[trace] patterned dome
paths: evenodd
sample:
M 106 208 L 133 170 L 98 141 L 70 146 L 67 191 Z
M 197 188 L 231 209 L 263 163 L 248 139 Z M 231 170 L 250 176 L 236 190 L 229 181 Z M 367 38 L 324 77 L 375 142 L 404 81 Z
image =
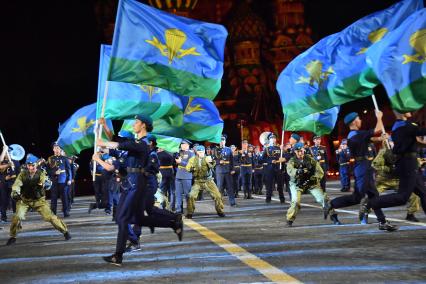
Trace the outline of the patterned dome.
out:
M 182 12 L 186 11 L 188 12 L 194 9 L 198 2 L 198 0 L 148 0 L 149 4 L 154 7 L 158 9 L 175 12 Z
M 234 11 L 234 15 L 231 18 L 227 25 L 228 28 L 230 41 L 234 42 L 247 41 L 260 41 L 266 34 L 266 26 L 262 19 L 257 15 L 253 11 L 250 6 L 246 1 L 241 1 Z

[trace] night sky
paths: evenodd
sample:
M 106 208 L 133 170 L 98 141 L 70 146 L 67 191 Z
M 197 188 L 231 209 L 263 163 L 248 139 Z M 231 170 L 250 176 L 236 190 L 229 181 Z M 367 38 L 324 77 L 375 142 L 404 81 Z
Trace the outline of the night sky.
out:
M 16 143 L 22 145 L 27 151 L 46 158 L 51 154 L 50 144 L 57 139 L 57 124 L 64 121 L 79 108 L 96 101 L 99 54 L 101 34 L 96 23 L 93 1 L 6 1 L 2 3 L 1 16 L 3 58 L 1 64 L 2 71 L 1 112 L 0 127 L 8 144 Z M 373 12 L 386 8 L 397 1 L 348 0 L 342 1 L 326 0 L 305 1 L 306 22 L 312 27 L 315 41 L 323 37 L 341 30 L 358 19 Z M 352 108 L 365 104 L 371 105 L 370 101 L 359 102 L 343 107 L 342 111 L 346 112 Z M 266 7 L 267 0 L 253 1 L 256 6 Z M 273 18 L 266 14 L 268 9 L 258 9 L 264 18 Z M 385 99 L 379 94 L 379 102 Z M 89 157 L 90 153 L 82 155 Z

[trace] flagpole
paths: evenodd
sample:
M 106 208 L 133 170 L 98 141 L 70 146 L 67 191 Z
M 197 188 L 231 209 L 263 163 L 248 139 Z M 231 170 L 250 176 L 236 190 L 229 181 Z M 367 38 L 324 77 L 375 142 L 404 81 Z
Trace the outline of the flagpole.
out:
M 94 154 L 96 154 L 98 150 L 97 141 L 98 139 L 102 137 L 102 134 L 103 126 L 98 123 L 99 118 L 96 121 L 94 132 L 95 130 L 95 137 L 94 150 Z M 102 105 L 101 116 L 100 118 L 104 118 L 105 111 L 106 105 L 106 101 L 108 93 L 109 85 L 109 81 L 106 81 L 103 99 L 102 101 Z M 93 161 L 92 176 L 92 180 L 95 181 L 96 167 L 96 161 Z
M 380 111 L 378 107 L 377 101 L 375 96 L 373 93 L 372 96 L 371 95 L 373 102 L 374 106 L 376 111 Z M 386 132 L 384 126 L 384 124 L 382 124 L 382 134 L 385 134 Z M 390 145 L 388 139 L 386 139 L 386 144 L 388 148 L 389 149 L 390 149 Z
M 241 143 L 241 148 L 242 150 L 243 135 L 243 129 L 244 131 L 243 126 L 243 121 L 241 118 L 240 123 L 240 129 Z
M 10 155 L 9 150 L 8 148 L 6 151 L 6 154 L 8 158 L 10 165 L 13 171 L 14 169 L 15 171 L 15 167 Z M 0 135 L 3 145 L 8 147 L 6 143 L 3 135 L 1 131 L 0 130 Z
M 285 112 L 284 114 L 283 123 L 282 127 L 281 144 L 280 158 L 282 158 L 283 157 L 284 145 L 285 127 Z M 280 171 L 282 168 L 282 163 L 280 163 Z

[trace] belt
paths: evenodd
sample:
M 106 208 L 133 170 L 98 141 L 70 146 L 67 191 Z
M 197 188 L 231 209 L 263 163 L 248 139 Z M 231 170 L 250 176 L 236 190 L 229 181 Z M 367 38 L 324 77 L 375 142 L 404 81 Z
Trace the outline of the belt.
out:
M 326 161 L 324 160 L 319 160 L 320 163 L 324 163 Z
M 341 166 L 350 164 L 347 162 L 346 163 L 342 163 L 338 164 Z
M 60 170 L 59 173 L 67 172 L 65 170 Z
M 240 166 L 234 166 L 234 168 L 240 168 Z
M 102 174 L 100 174 L 96 173 L 95 176 L 102 176 Z
M 174 167 L 171 165 L 167 166 L 160 166 L 160 169 L 171 169 Z
M 229 164 L 231 162 L 227 161 L 224 161 L 222 160 L 220 164 Z
M 250 167 L 253 165 L 251 164 L 243 164 L 241 166 L 246 167 Z
M 143 168 L 135 168 L 127 167 L 127 173 L 145 173 L 145 169 Z
M 181 169 L 186 169 L 186 167 L 184 166 L 179 165 L 178 168 Z
M 257 167 L 254 169 L 259 170 L 263 169 L 263 167 Z
M 358 157 L 354 157 L 355 161 L 359 161 L 368 160 L 368 157 L 366 156 L 360 156 Z

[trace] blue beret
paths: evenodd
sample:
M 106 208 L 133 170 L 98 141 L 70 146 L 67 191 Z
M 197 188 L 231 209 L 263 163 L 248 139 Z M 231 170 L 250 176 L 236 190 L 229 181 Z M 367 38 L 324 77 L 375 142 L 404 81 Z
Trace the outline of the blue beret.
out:
M 30 152 L 27 156 L 26 160 L 26 164 L 34 164 L 40 159 L 38 158 L 32 154 Z
M 133 132 L 125 130 L 120 130 L 118 134 L 120 137 L 129 138 L 134 138 L 135 136 Z
M 206 148 L 202 145 L 197 145 L 195 149 L 197 150 L 195 151 L 204 151 L 205 149 Z
M 296 133 L 292 133 L 291 136 L 291 137 L 297 141 L 301 140 L 300 139 L 300 136 Z
M 143 114 L 140 114 L 135 116 L 135 119 L 137 119 L 146 124 L 152 125 L 153 123 L 152 118 L 148 116 Z
M 348 114 L 344 117 L 344 123 L 347 125 L 351 123 L 353 121 L 359 116 L 358 113 L 354 112 L 352 112 Z
M 304 143 L 300 142 L 298 142 L 294 145 L 294 149 L 297 150 L 299 150 L 304 148 Z
M 276 138 L 276 135 L 274 133 L 270 133 L 267 138 L 268 138 L 268 140 L 272 138 Z

